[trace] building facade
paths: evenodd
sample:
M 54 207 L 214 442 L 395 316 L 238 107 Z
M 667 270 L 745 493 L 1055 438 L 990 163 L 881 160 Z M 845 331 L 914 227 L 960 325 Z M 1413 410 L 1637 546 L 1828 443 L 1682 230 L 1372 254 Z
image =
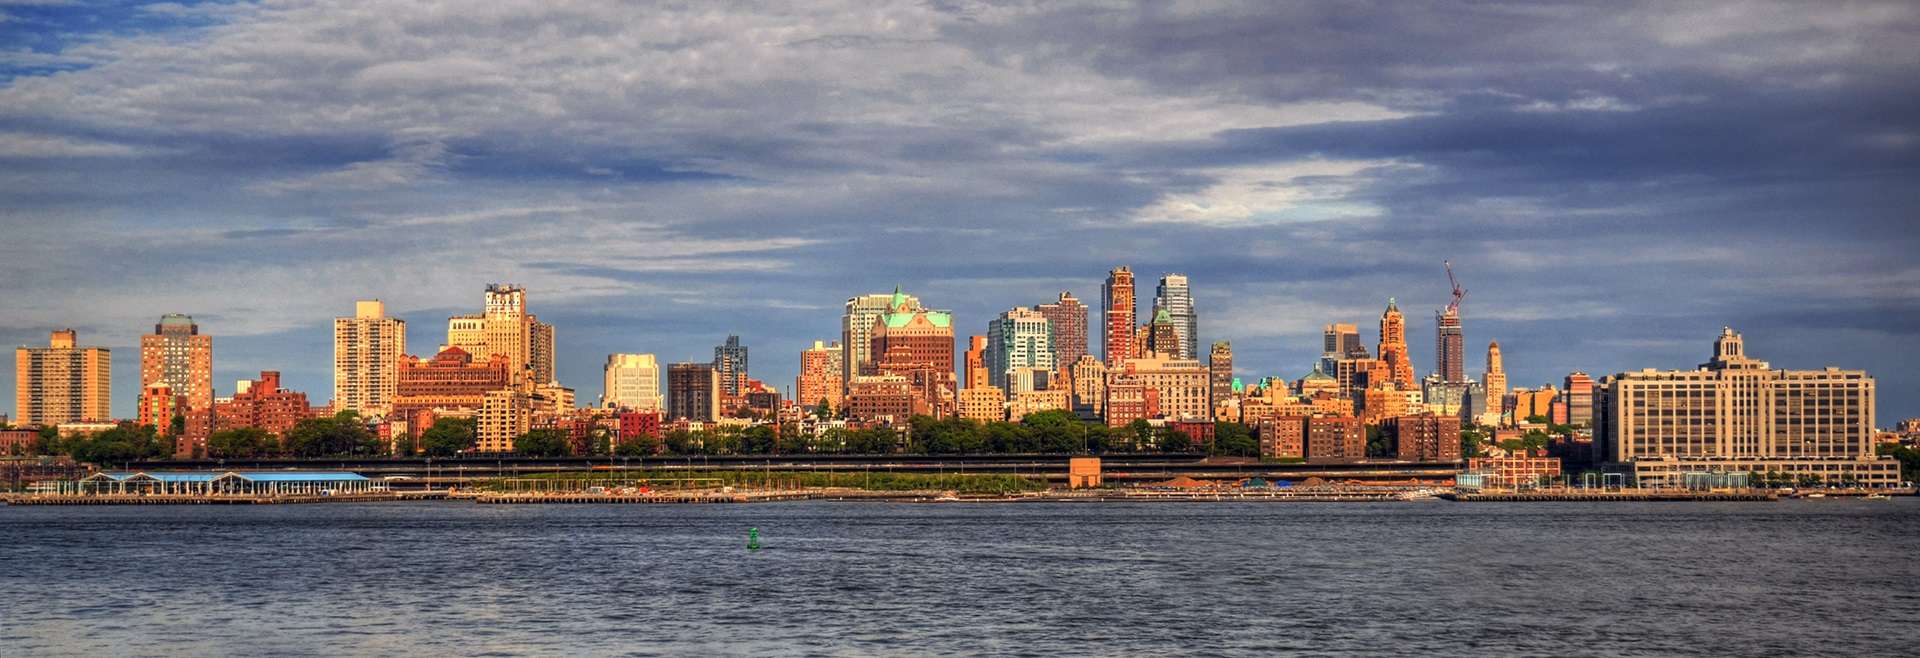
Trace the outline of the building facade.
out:
M 1899 482 L 1897 461 L 1876 456 L 1874 443 L 1875 381 L 1863 371 L 1830 368 L 1822 370 L 1779 370 L 1746 355 L 1743 337 L 1728 328 L 1715 341 L 1714 357 L 1695 371 L 1646 370 L 1610 376 L 1600 406 L 1599 448 L 1607 461 L 1629 468 L 1641 485 L 1677 485 L 1688 472 L 1773 473 L 1817 477 L 1828 483 L 1843 480 L 1870 486 L 1886 486 Z
M 1397 307 L 1397 302 L 1390 298 L 1388 305 L 1379 322 L 1380 340 L 1377 349 L 1378 358 L 1385 364 L 1393 387 L 1404 389 L 1416 389 L 1416 374 L 1409 355 L 1405 334 L 1404 316 Z
M 1381 424 L 1381 431 L 1391 437 L 1396 447 L 1397 457 L 1400 461 L 1458 463 L 1461 458 L 1461 420 L 1456 417 L 1427 413 L 1384 418 Z
M 1311 416 L 1305 420 L 1306 462 L 1311 463 L 1350 463 L 1364 460 L 1366 456 L 1366 436 L 1364 427 L 1359 418 L 1351 416 Z
M 624 409 L 638 411 L 657 411 L 661 409 L 660 377 L 659 366 L 655 355 L 642 353 L 609 354 L 603 370 L 603 392 L 600 406 L 613 409 Z
M 407 357 L 401 360 L 397 374 L 393 410 L 394 415 L 407 419 L 420 410 L 433 410 L 469 414 L 481 409 L 486 393 L 510 387 L 511 377 L 505 360 L 477 361 L 461 348 L 449 346 L 430 359 Z
M 828 343 L 816 340 L 811 347 L 802 351 L 800 372 L 796 379 L 796 403 L 805 408 L 814 408 L 824 401 L 834 410 L 840 409 L 843 402 L 844 385 L 841 368 L 844 351 L 840 343 Z
M 212 407 L 214 395 L 212 381 L 212 337 L 201 333 L 191 317 L 179 314 L 169 314 L 162 317 L 152 333 L 141 336 L 141 386 L 143 390 L 161 383 L 167 384 L 168 396 L 177 396 L 186 398 L 186 408 L 205 409 Z
M 14 423 L 21 425 L 55 426 L 66 423 L 111 420 L 111 354 L 107 348 L 77 346 L 77 332 L 70 328 L 51 332 L 48 348 L 19 347 L 16 351 L 16 405 Z
M 1103 332 L 1102 359 L 1109 368 L 1117 367 L 1125 361 L 1140 355 L 1135 342 L 1137 309 L 1133 274 L 1127 267 L 1121 266 L 1111 271 L 1102 289 Z
M 719 400 L 722 392 L 718 373 L 711 363 L 674 363 L 668 367 L 668 416 L 670 420 L 686 420 L 698 422 L 711 422 L 719 417 Z
M 854 376 L 861 374 L 874 359 L 871 349 L 873 331 L 876 321 L 899 306 L 911 310 L 922 309 L 918 297 L 903 294 L 897 286 L 892 294 L 867 294 L 848 299 L 843 311 L 841 344 L 844 350 L 844 361 L 842 369 L 842 380 L 850 386 Z
M 1054 362 L 1061 367 L 1069 367 L 1079 361 L 1080 357 L 1088 354 L 1088 308 L 1069 292 L 1061 292 L 1054 303 L 1036 305 L 1033 309 L 1044 316 L 1052 333 L 1050 341 L 1054 354 Z
M 1208 363 L 1209 377 L 1209 408 L 1218 409 L 1222 403 L 1234 396 L 1233 353 L 1229 341 L 1216 341 L 1210 347 Z
M 215 426 L 218 431 L 250 427 L 264 430 L 277 436 L 283 436 L 302 420 L 314 417 L 315 413 L 305 393 L 283 389 L 280 385 L 280 373 L 276 371 L 261 371 L 258 379 L 244 382 L 236 387 L 236 392 L 229 401 L 215 404 Z
M 1188 276 L 1176 273 L 1169 273 L 1162 276 L 1157 284 L 1154 305 L 1156 321 L 1163 311 L 1172 324 L 1174 338 L 1171 345 L 1159 346 L 1154 349 L 1181 359 L 1199 359 L 1198 348 L 1197 317 Z
M 1435 372 L 1444 382 L 1457 382 L 1466 380 L 1465 373 L 1464 338 L 1460 314 L 1457 307 L 1450 307 L 1443 311 L 1436 313 L 1436 367 Z
M 742 344 L 738 335 L 729 335 L 722 344 L 714 348 L 714 366 L 721 380 L 721 388 L 728 396 L 737 396 L 741 394 L 742 386 L 749 377 L 749 348 Z
M 1038 311 L 1016 307 L 1004 312 L 989 324 L 986 337 L 987 341 L 984 359 L 990 385 L 1010 391 L 1007 374 L 1016 369 L 1041 369 L 1051 371 L 1056 367 L 1054 350 L 1051 344 L 1052 329 L 1048 318 Z
M 333 403 L 336 409 L 351 410 L 368 417 L 383 417 L 392 413 L 397 394 L 399 364 L 406 355 L 406 334 L 404 321 L 386 316 L 383 302 L 376 300 L 356 301 L 355 316 L 334 318 L 334 378 Z

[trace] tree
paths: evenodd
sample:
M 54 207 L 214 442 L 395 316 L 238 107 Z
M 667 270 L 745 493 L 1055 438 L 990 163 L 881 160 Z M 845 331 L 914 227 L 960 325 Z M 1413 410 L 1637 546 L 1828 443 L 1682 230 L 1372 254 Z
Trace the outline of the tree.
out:
M 1230 456 L 1255 457 L 1259 455 L 1260 447 L 1250 428 L 1243 424 L 1231 422 L 1215 422 L 1215 430 L 1214 451 L 1218 454 Z
M 444 417 L 435 419 L 434 424 L 420 434 L 419 449 L 430 457 L 449 457 L 473 447 L 477 439 L 476 424 L 473 418 L 458 418 Z
M 168 436 L 179 437 L 185 435 L 186 425 L 186 417 L 182 414 L 176 414 L 170 419 Z
M 1380 426 L 1367 424 L 1364 428 L 1366 439 L 1366 456 L 1380 458 L 1391 458 L 1397 456 L 1397 448 L 1393 437 L 1386 434 Z
M 210 456 L 226 459 L 244 459 L 266 456 L 275 452 L 279 448 L 277 440 L 269 433 L 262 429 L 253 427 L 244 427 L 213 432 L 208 438 L 207 447 Z
M 568 454 L 568 442 L 565 433 L 556 429 L 534 429 L 515 438 L 513 444 L 515 453 L 531 457 L 560 457 Z
M 77 461 L 96 464 L 122 463 L 157 456 L 163 453 L 163 445 L 157 440 L 154 425 L 136 426 L 124 423 L 118 426 L 86 436 L 74 437 L 63 442 L 63 448 Z
M 823 420 L 831 419 L 833 412 L 832 408 L 827 399 L 822 398 L 812 413 L 816 419 Z
M 640 436 L 622 439 L 613 450 L 615 455 L 625 457 L 642 457 L 655 455 L 661 450 L 662 444 L 660 440 L 649 435 L 642 434 Z
M 775 429 L 768 425 L 754 425 L 740 432 L 737 447 L 742 454 L 770 454 L 776 451 L 777 445 L 777 438 Z
M 1171 453 L 1187 452 L 1192 449 L 1192 440 L 1190 436 L 1181 430 L 1163 429 L 1158 438 L 1157 444 L 1162 452 Z
M 1461 444 L 1461 454 L 1465 457 L 1477 457 L 1484 456 L 1484 447 L 1489 441 L 1489 434 L 1485 428 L 1478 426 L 1468 426 L 1462 428 L 1460 436 Z
M 1026 415 L 1020 422 L 1031 434 L 1037 451 L 1051 453 L 1077 453 L 1086 450 L 1086 424 L 1071 412 L 1064 410 L 1049 410 Z
M 41 455 L 49 455 L 62 454 L 61 440 L 57 428 L 53 426 L 48 426 L 40 429 L 37 435 L 34 446 L 34 453 Z
M 374 436 L 351 410 L 345 410 L 331 417 L 305 419 L 296 424 L 285 436 L 288 451 L 296 456 L 313 457 L 376 454 L 383 452 L 384 445 Z

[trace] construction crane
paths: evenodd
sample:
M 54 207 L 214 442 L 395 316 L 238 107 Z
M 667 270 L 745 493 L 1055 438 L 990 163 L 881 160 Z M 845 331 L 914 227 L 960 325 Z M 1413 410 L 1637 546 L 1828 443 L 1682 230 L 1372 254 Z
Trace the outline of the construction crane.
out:
M 1444 260 L 1443 262 L 1452 290 L 1452 299 L 1446 309 L 1447 313 L 1452 314 L 1457 314 L 1466 294 L 1466 290 L 1459 284 L 1452 269 L 1450 260 Z

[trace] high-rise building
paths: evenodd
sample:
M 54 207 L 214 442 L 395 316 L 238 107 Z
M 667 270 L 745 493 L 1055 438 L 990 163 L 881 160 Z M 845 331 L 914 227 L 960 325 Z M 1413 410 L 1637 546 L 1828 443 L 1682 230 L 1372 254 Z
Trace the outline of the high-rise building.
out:
M 1567 418 L 1564 423 L 1590 428 L 1593 424 L 1595 382 L 1592 377 L 1583 372 L 1576 371 L 1567 375 L 1564 381 L 1564 395 L 1567 407 Z
M 963 384 L 965 388 L 990 385 L 987 362 L 988 337 L 983 335 L 974 335 L 969 337 L 969 346 L 964 355 L 963 372 Z
M 109 349 L 101 347 L 78 347 L 76 331 L 70 329 L 52 331 L 48 348 L 19 347 L 16 351 L 16 410 L 14 422 L 21 425 L 53 426 L 65 423 L 110 420 L 111 369 Z
M 1051 343 L 1054 353 L 1054 362 L 1061 367 L 1069 367 L 1078 362 L 1080 357 L 1088 353 L 1088 308 L 1069 292 L 1060 292 L 1056 302 L 1037 305 L 1033 308 L 1046 317 L 1052 332 Z
M 175 394 L 168 382 L 160 381 L 144 386 L 140 396 L 136 422 L 140 425 L 153 425 L 161 435 L 169 435 L 171 423 L 175 416 L 183 416 L 187 410 L 187 404 L 185 396 Z
M 1148 353 L 1171 358 L 1195 358 L 1176 356 L 1182 351 L 1186 349 L 1179 336 L 1178 325 L 1166 309 L 1160 309 L 1155 312 L 1154 320 L 1146 327 L 1145 333 Z
M 600 406 L 611 409 L 623 409 L 637 411 L 660 411 L 660 374 L 656 357 L 652 354 L 617 353 L 608 355 L 603 371 L 604 383 Z
M 1779 370 L 1746 355 L 1743 338 L 1728 328 L 1716 340 L 1713 358 L 1696 370 L 1664 371 L 1649 369 L 1610 376 L 1599 402 L 1597 437 L 1604 437 L 1599 448 L 1607 461 L 1629 465 L 1641 486 L 1684 484 L 1689 473 L 1779 473 L 1791 478 L 1814 477 L 1825 483 L 1856 482 L 1868 486 L 1888 486 L 1899 482 L 1898 462 L 1875 455 L 1875 380 L 1863 371 L 1829 368 L 1822 370 Z
M 1377 351 L 1379 359 L 1386 364 L 1393 386 L 1405 390 L 1413 390 L 1416 386 L 1415 371 L 1409 355 L 1405 334 L 1404 316 L 1397 307 L 1396 301 L 1390 297 L 1389 303 L 1380 320 L 1379 328 L 1380 336 Z
M 962 418 L 982 422 L 1002 421 L 1007 419 L 1006 394 L 1000 389 L 983 382 L 960 391 L 958 415 Z
M 212 371 L 212 337 L 199 332 L 197 324 L 187 315 L 169 314 L 162 317 L 152 333 L 141 336 L 141 384 L 143 391 L 161 382 L 167 385 L 167 397 L 185 397 L 186 404 L 180 411 L 211 408 L 213 400 Z
M 1109 368 L 1117 367 L 1125 361 L 1140 355 L 1139 346 L 1135 341 L 1137 305 L 1135 299 L 1134 276 L 1127 267 L 1121 266 L 1111 271 L 1102 289 L 1103 331 L 1102 357 Z
M 538 321 L 536 316 L 528 315 L 529 342 L 528 369 L 535 383 L 543 385 L 557 385 L 557 375 L 555 355 L 554 325 Z
M 714 348 L 714 366 L 721 380 L 722 390 L 729 396 L 738 396 L 744 383 L 749 377 L 748 348 L 741 344 L 739 335 L 729 335 L 723 344 Z
M 796 404 L 808 409 L 816 408 L 823 400 L 835 411 L 842 407 L 844 388 L 841 369 L 844 350 L 840 343 L 828 343 L 816 340 L 811 347 L 802 351 L 800 372 L 796 379 Z
M 1015 390 L 1008 384 L 1008 373 L 1016 369 L 1036 369 L 1052 371 L 1056 366 L 1054 359 L 1055 353 L 1050 342 L 1052 331 L 1047 317 L 1038 311 L 1022 308 L 1015 308 L 1004 312 L 989 324 L 987 332 L 987 347 L 984 357 L 990 384 L 1005 391 Z
M 1127 360 L 1119 369 L 1110 371 L 1110 388 L 1112 375 L 1120 375 L 1136 382 L 1152 396 L 1157 396 L 1158 415 L 1171 420 L 1212 419 L 1212 410 L 1208 391 L 1209 373 L 1208 368 L 1197 360 L 1151 357 Z
M 721 391 L 718 373 L 711 363 L 673 363 L 668 368 L 668 418 L 675 420 L 684 419 L 703 422 L 710 422 L 718 419 Z
M 875 319 L 869 350 L 873 362 L 869 366 L 875 374 L 904 376 L 912 388 L 914 412 L 941 417 L 954 415 L 957 381 L 954 365 L 955 348 L 951 314 L 943 311 L 931 311 L 921 308 L 904 295 L 896 293 L 894 311 Z
M 1156 321 L 1164 310 L 1173 326 L 1175 339 L 1171 345 L 1157 346 L 1156 350 L 1181 359 L 1198 359 L 1197 315 L 1195 310 L 1188 278 L 1184 274 L 1169 273 L 1162 276 L 1156 287 L 1154 306 Z
M 1436 313 L 1436 372 L 1443 382 L 1466 382 L 1465 371 L 1464 338 L 1458 309 L 1450 307 L 1446 310 Z
M 1323 350 L 1319 365 L 1322 371 L 1330 374 L 1336 371 L 1335 362 L 1344 359 L 1350 360 L 1371 358 L 1360 339 L 1358 330 L 1356 325 L 1344 323 L 1327 324 L 1323 328 Z
M 1498 341 L 1491 341 L 1487 349 L 1484 383 L 1490 413 L 1504 413 L 1503 404 L 1496 404 L 1496 401 L 1504 401 L 1509 389 L 1507 376 L 1504 370 L 1503 359 Z
M 1381 424 L 1381 431 L 1394 440 L 1398 460 L 1417 462 L 1458 462 L 1461 458 L 1461 420 L 1455 417 L 1427 413 L 1384 418 Z
M 1313 416 L 1306 419 L 1305 435 L 1306 453 L 1305 458 L 1308 463 L 1339 463 L 1360 461 L 1366 459 L 1366 436 L 1364 427 L 1359 418 L 1352 416 Z
M 364 416 L 385 416 L 392 413 L 397 391 L 399 365 L 406 353 L 404 320 L 386 317 L 383 302 L 376 300 L 356 301 L 354 316 L 334 318 L 334 376 L 333 405 L 337 410 L 352 410 Z
M 514 284 L 490 284 L 486 287 L 483 314 L 455 316 L 449 319 L 447 346 L 458 347 L 472 355 L 478 360 L 505 359 L 515 380 L 524 380 L 545 385 L 556 381 L 554 328 L 528 312 L 525 288 Z
M 1107 370 L 1104 364 L 1098 359 L 1088 354 L 1083 354 L 1081 358 L 1071 366 L 1073 398 L 1073 407 L 1078 417 L 1084 420 L 1097 420 L 1103 418 L 1105 413 Z
M 1217 409 L 1224 400 L 1231 398 L 1234 394 L 1233 355 L 1230 343 L 1226 341 L 1216 341 L 1211 346 L 1208 365 L 1209 371 L 1209 390 L 1210 408 Z
M 862 374 L 877 358 L 872 352 L 872 337 L 876 321 L 896 308 L 904 308 L 910 311 L 923 310 L 917 297 L 905 295 L 897 285 L 892 294 L 883 293 L 863 295 L 847 299 L 842 319 L 842 344 L 844 352 L 844 362 L 842 370 L 842 381 L 851 386 L 854 376 Z

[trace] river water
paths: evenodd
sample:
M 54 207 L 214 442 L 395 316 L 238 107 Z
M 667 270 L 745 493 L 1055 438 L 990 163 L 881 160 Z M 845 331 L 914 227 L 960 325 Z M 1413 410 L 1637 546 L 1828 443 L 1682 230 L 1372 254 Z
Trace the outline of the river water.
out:
M 1759 503 L 1322 504 L 1306 503 L 784 503 L 747 505 L 503 506 L 446 502 L 227 507 L 0 507 L 0 656 L 77 655 L 1080 655 L 1514 655 L 1911 656 L 1920 641 L 1920 498 Z M 746 550 L 748 528 L 758 528 L 762 549 Z

